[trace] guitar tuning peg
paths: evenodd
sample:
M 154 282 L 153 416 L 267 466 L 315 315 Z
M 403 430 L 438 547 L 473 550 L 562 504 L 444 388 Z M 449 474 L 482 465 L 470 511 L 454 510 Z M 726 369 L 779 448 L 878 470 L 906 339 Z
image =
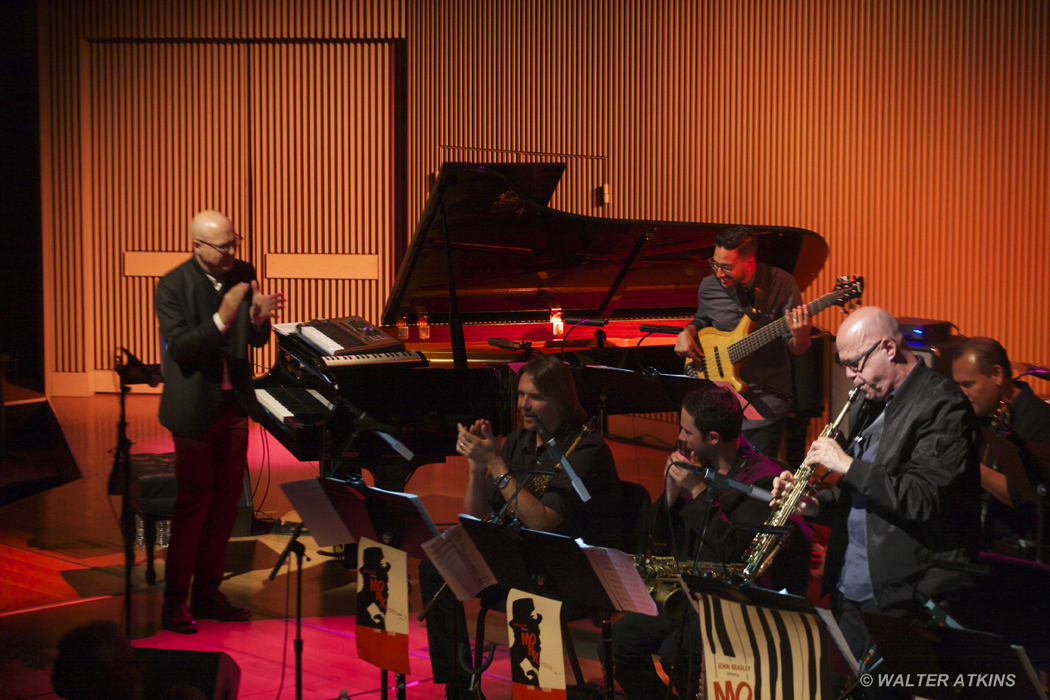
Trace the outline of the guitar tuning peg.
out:
M 837 282 L 842 283 L 848 281 L 848 277 L 844 276 L 839 276 L 836 280 Z

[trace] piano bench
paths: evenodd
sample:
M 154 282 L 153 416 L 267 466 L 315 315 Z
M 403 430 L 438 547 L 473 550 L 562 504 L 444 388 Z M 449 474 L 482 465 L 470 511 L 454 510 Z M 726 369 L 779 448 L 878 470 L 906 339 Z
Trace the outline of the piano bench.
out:
M 157 579 L 154 566 L 154 549 L 156 541 L 156 523 L 161 520 L 169 520 L 173 517 L 177 489 L 174 453 L 130 455 L 131 486 L 129 499 L 132 511 L 143 519 L 146 554 L 146 579 L 149 586 L 155 585 Z

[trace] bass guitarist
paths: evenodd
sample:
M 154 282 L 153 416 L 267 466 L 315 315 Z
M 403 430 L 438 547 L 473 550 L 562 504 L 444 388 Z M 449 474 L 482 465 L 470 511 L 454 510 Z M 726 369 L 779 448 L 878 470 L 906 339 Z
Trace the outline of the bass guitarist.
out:
M 740 367 L 740 377 L 748 386 L 743 395 L 762 416 L 761 420 L 744 420 L 743 433 L 750 443 L 765 454 L 776 458 L 792 402 L 792 379 L 789 353 L 799 355 L 809 348 L 812 322 L 796 281 L 789 273 L 756 260 L 757 242 L 755 234 L 747 227 L 733 226 L 722 231 L 715 239 L 714 255 L 709 262 L 714 272 L 702 280 L 698 290 L 698 306 L 694 318 L 678 336 L 674 351 L 680 356 L 702 362 L 703 352 L 697 340 L 698 331 L 705 328 L 728 332 L 737 328 L 746 312 L 754 324 L 752 331 L 775 321 L 782 316 L 786 318 L 790 332 L 757 349 Z

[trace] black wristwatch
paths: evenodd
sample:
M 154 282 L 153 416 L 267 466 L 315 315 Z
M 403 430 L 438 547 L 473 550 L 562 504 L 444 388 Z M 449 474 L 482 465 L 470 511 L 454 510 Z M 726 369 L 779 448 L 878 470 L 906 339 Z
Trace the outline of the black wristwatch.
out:
M 511 473 L 508 470 L 508 472 L 494 479 L 495 486 L 500 490 L 506 487 L 509 483 L 512 477 Z

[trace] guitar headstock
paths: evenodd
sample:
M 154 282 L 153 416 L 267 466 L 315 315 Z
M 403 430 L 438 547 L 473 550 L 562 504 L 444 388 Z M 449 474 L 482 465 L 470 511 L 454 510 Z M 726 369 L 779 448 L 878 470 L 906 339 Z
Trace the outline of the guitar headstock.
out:
M 835 292 L 839 294 L 836 304 L 842 307 L 843 314 L 847 314 L 856 309 L 857 302 L 861 299 L 864 286 L 864 278 L 856 276 L 840 276 L 836 281 Z

